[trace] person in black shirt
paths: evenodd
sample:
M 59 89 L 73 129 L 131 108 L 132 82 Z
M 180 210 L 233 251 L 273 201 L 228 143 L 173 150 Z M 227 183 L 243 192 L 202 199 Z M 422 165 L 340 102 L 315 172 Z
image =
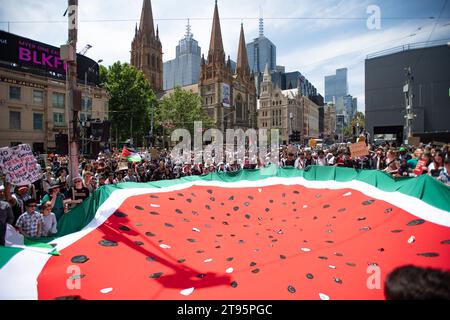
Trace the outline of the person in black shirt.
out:
M 89 197 L 89 190 L 88 188 L 83 186 L 83 183 L 81 177 L 77 177 L 73 179 L 74 183 L 74 187 L 70 188 L 68 192 L 68 196 L 64 203 L 68 205 L 70 209 L 72 209 L 79 204 Z

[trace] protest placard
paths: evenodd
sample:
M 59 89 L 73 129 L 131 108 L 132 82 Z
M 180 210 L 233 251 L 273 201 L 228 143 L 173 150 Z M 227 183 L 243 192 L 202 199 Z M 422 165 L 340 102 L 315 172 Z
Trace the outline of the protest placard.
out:
M 18 186 L 28 185 L 40 179 L 42 176 L 41 168 L 33 154 L 31 147 L 27 144 L 23 144 L 15 147 L 6 147 L 0 149 L 0 168 L 6 176 L 7 181 L 12 184 Z
M 355 157 L 360 157 L 365 156 L 369 154 L 369 151 L 367 146 L 364 141 L 361 141 L 361 142 L 350 145 L 351 156 L 357 158 Z
M 413 146 L 415 147 L 419 147 L 421 141 L 420 137 L 409 137 L 408 140 L 408 144 Z

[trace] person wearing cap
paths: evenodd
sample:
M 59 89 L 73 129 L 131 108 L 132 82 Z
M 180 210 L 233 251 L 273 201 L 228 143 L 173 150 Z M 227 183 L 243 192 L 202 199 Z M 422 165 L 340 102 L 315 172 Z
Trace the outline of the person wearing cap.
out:
M 25 206 L 26 210 L 19 218 L 16 223 L 16 227 L 18 228 L 20 233 L 26 237 L 40 237 L 41 227 L 43 220 L 41 214 L 36 211 L 36 202 L 34 199 L 30 199 L 25 202 Z
M 83 186 L 83 182 L 81 177 L 80 176 L 73 178 L 74 187 L 70 188 L 68 192 L 67 197 L 64 202 L 64 204 L 68 205 L 70 210 L 71 209 L 72 209 L 89 197 L 89 191 L 87 187 Z
M 25 204 L 24 206 L 25 201 L 31 198 L 32 197 L 28 194 L 28 190 L 29 190 L 27 186 L 16 186 L 15 188 L 15 192 L 13 192 L 9 200 L 10 204 L 12 205 L 12 209 L 14 214 L 14 225 L 21 214 L 22 215 L 25 210 Z
M 65 197 L 64 196 L 60 191 L 60 186 L 58 182 L 53 182 L 49 189 L 49 193 L 42 198 L 41 204 L 43 204 L 49 201 L 52 203 L 52 212 L 54 212 L 56 216 L 57 220 L 58 220 L 63 216 L 65 212 L 64 208 L 64 204 L 63 202 Z

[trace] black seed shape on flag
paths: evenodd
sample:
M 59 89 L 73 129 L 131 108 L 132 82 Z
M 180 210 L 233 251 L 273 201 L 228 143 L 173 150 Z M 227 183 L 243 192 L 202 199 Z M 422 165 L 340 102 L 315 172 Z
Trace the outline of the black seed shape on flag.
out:
M 202 279 L 206 277 L 206 274 L 199 274 L 195 277 Z
M 251 262 L 250 265 L 252 267 L 257 265 L 257 263 L 255 262 Z
M 244 202 L 244 206 L 248 206 L 247 207 L 251 204 L 248 202 Z
M 250 195 L 249 194 L 248 199 L 253 200 L 254 200 L 254 197 Z
M 367 200 L 362 203 L 364 206 L 367 206 L 372 204 L 376 201 L 374 200 Z
M 213 216 L 210 217 L 211 220 L 215 220 L 215 217 Z
M 296 194 L 300 194 L 300 192 L 296 190 L 294 190 L 293 193 Z
M 71 280 L 79 280 L 85 277 L 87 275 L 81 274 L 76 274 L 78 275 L 73 275 L 68 278 Z
M 351 267 L 356 267 L 356 264 L 354 263 L 347 262 L 346 264 Z
M 151 195 L 150 198 L 154 198 L 155 199 L 159 198 L 159 197 L 155 195 Z
M 177 196 L 182 197 L 184 197 L 184 194 L 182 193 L 178 193 Z
M 140 206 L 135 206 L 135 209 L 143 211 L 145 209 Z
M 251 219 L 251 215 L 250 214 L 246 214 L 245 217 L 247 219 Z
M 210 197 L 210 200 L 214 202 L 215 200 L 215 198 L 214 197 Z
M 187 223 L 192 222 L 188 219 L 184 218 L 183 219 L 182 221 Z
M 174 201 L 177 199 L 170 197 L 169 200 Z
M 314 278 L 313 274 L 309 273 L 305 276 L 309 279 L 312 280 Z
M 282 205 L 286 206 L 288 204 L 286 202 L 282 202 Z
M 343 283 L 342 279 L 338 278 L 334 278 L 334 281 L 339 284 L 342 284 Z
M 342 257 L 344 255 L 341 253 L 335 252 L 334 255 L 338 257 Z
M 151 232 L 146 232 L 145 235 L 149 237 L 154 237 L 157 235 Z
M 196 194 L 193 192 L 190 194 L 194 197 L 196 197 Z
M 229 213 L 227 213 L 226 216 L 230 217 L 232 215 Z
M 365 221 L 366 219 L 366 217 L 360 217 L 359 216 L 358 221 Z
M 286 197 L 286 193 L 282 193 L 282 197 L 285 198 Z
M 293 209 L 294 212 L 297 212 L 297 209 Z M 297 216 L 297 218 L 298 218 L 298 217 Z
M 284 255 L 280 255 L 280 259 L 285 260 L 286 258 L 286 256 Z
M 223 235 L 221 234 L 217 234 L 216 237 L 223 237 Z
M 101 240 L 100 242 L 99 240 L 99 244 L 102 246 L 107 247 L 113 247 L 118 246 L 118 243 L 114 241 L 105 240 Z
M 345 208 L 341 208 L 337 211 L 339 212 L 343 212 L 347 210 Z
M 135 241 L 134 243 L 139 246 L 143 246 L 145 244 L 141 241 Z
M 197 254 L 201 254 L 205 252 L 204 250 L 197 250 L 196 252 Z
M 450 240 L 449 240 L 440 241 L 442 242 L 440 243 L 445 245 L 446 244 L 450 244 Z
M 240 209 L 238 208 L 240 207 L 237 206 L 233 207 L 234 212 L 235 211 L 238 211 Z
M 153 257 L 147 257 L 146 260 L 150 262 L 155 262 L 157 259 Z
M 383 248 L 379 248 L 378 251 L 383 252 L 386 250 Z
M 199 215 L 198 212 L 194 211 L 192 211 L 192 213 L 194 216 L 198 216 Z
M 228 257 L 230 258 L 225 259 L 229 262 L 233 261 L 234 258 L 232 257 Z
M 189 242 L 194 243 L 198 242 L 195 240 L 197 239 L 190 239 L 192 238 L 186 240 Z
M 174 228 L 174 226 L 173 225 L 169 223 L 165 223 L 165 226 L 169 228 Z
M 222 224 L 227 226 L 230 224 L 226 221 L 223 221 Z
M 209 189 L 208 188 L 207 193 L 212 194 L 213 192 L 213 190 Z
M 319 259 L 324 260 L 328 260 L 328 257 L 324 256 L 319 256 Z
M 292 205 L 296 205 L 296 201 L 292 201 Z
M 205 205 L 205 207 L 207 210 L 211 210 L 211 207 L 209 205 Z
M 186 259 L 180 259 L 179 258 L 178 263 L 182 263 L 186 262 Z
M 324 204 L 326 205 L 323 205 L 324 210 L 325 209 L 330 208 L 330 205 L 328 204 Z
M 417 254 L 418 256 L 429 257 L 438 257 L 439 255 L 438 253 L 428 252 L 426 253 L 421 253 Z
M 391 208 L 387 208 L 389 209 L 385 209 L 384 212 L 384 213 L 388 214 L 392 212 L 394 210 Z
M 127 214 L 125 214 L 121 212 L 115 212 L 114 215 L 115 216 L 119 218 L 123 218 L 127 217 Z
M 234 196 L 230 196 L 228 199 L 229 201 L 233 201 L 234 200 Z
M 413 220 L 406 225 L 409 226 L 416 226 L 421 225 L 425 223 L 425 220 L 421 219 L 416 219 L 418 220 Z
M 124 226 L 123 225 L 119 227 L 120 230 L 125 231 L 129 231 L 132 229 L 128 228 L 130 227 Z
M 252 270 L 251 272 L 255 274 L 259 273 L 260 271 L 261 270 L 257 268 L 257 269 Z
M 268 208 L 266 208 L 265 211 L 268 212 L 271 210 Z
M 317 220 L 318 218 L 319 217 L 315 216 L 314 215 L 313 220 Z
M 288 292 L 293 293 L 297 292 L 296 291 L 296 290 L 293 286 L 289 285 L 288 288 Z
M 400 229 L 396 230 L 393 230 L 390 232 L 395 233 L 400 233 L 404 231 L 402 230 L 398 230 Z
M 81 264 L 86 262 L 90 259 L 88 257 L 84 255 L 79 255 L 81 256 L 74 256 L 71 260 L 72 264 L 73 263 Z
M 239 240 L 238 242 L 239 244 L 243 244 L 246 242 L 243 240 Z
M 192 203 L 192 199 L 190 198 L 186 199 L 187 202 Z
M 239 284 L 235 281 L 234 280 L 231 284 L 231 287 L 236 288 L 238 285 Z
M 157 273 L 154 273 L 149 276 L 149 277 L 153 279 L 159 278 L 164 274 L 161 272 Z
M 335 242 L 331 240 L 328 240 L 324 241 L 331 244 Z
M 323 196 L 321 194 L 317 194 L 316 193 L 315 198 L 320 198 Z
M 225 205 L 222 201 L 221 204 L 221 206 L 224 206 Z
M 364 227 L 359 230 L 363 231 L 370 231 L 371 229 L 371 227 Z
M 214 248 L 219 249 L 221 248 L 221 246 L 217 246 Z
M 274 203 L 274 200 L 272 199 L 269 200 L 270 203 Z

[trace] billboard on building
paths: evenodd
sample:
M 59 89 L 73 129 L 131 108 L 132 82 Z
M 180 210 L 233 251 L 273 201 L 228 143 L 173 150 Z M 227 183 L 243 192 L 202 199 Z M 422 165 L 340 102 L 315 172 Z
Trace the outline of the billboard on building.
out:
M 8 63 L 7 67 L 18 69 L 22 71 L 59 79 L 65 79 L 67 66 L 60 58 L 60 48 L 48 45 L 43 43 L 19 36 L 0 30 L 0 61 Z M 84 56 L 77 54 L 77 73 L 79 80 L 84 81 L 87 74 L 87 82 L 99 84 L 99 66 L 95 61 Z
M 231 101 L 230 97 L 231 97 L 230 89 L 230 85 L 225 83 L 222 83 L 221 86 L 221 102 L 223 106 L 229 108 L 231 105 Z

